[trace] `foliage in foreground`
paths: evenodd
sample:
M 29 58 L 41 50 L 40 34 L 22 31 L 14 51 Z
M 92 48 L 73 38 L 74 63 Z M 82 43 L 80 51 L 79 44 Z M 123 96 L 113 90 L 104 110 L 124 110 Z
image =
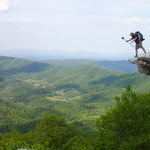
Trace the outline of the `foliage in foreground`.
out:
M 126 92 L 123 93 L 121 97 L 116 97 L 116 107 L 100 118 L 97 123 L 99 128 L 101 140 L 107 140 L 103 143 L 103 147 L 99 150 L 109 150 L 107 149 L 116 150 L 148 150 L 150 147 L 150 142 L 149 144 L 150 138 L 150 93 L 148 94 L 144 94 L 138 95 L 133 92 L 130 87 L 126 87 Z
M 0 150 L 15 150 L 18 148 L 27 148 L 39 150 L 149 150 L 150 146 L 150 97 L 150 93 L 146 94 L 137 94 L 132 91 L 130 87 L 127 87 L 125 92 L 120 97 L 116 97 L 116 106 L 112 110 L 101 116 L 96 122 L 98 130 L 96 134 L 91 135 L 87 137 L 82 135 L 76 128 L 66 123 L 66 121 L 62 118 L 51 115 L 52 116 L 45 116 L 37 126 L 34 131 L 27 133 L 19 133 L 18 131 L 14 130 L 1 136 L 0 143 Z

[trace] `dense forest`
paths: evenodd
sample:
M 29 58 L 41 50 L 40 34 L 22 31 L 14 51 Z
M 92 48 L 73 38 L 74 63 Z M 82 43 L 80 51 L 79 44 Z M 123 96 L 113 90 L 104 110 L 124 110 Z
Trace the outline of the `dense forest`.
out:
M 40 62 L 6 57 L 1 56 L 0 59 L 0 139 L 0 150 L 16 150 L 19 148 L 24 148 L 40 150 L 128 150 L 148 150 L 150 146 L 148 141 L 150 140 L 150 92 L 150 77 L 136 73 L 127 73 L 107 70 L 91 64 L 65 65 L 59 65 L 50 63 L 51 61 Z
M 85 136 L 82 132 L 77 126 L 71 125 L 62 117 L 58 117 L 54 115 L 47 115 L 43 117 L 43 118 L 36 126 L 31 132 L 22 133 L 17 130 L 13 130 L 1 136 L 0 145 L 1 150 L 15 150 L 20 147 L 29 148 L 40 150 L 110 150 L 108 149 L 115 150 L 149 150 L 150 146 L 150 120 L 150 93 L 144 94 L 137 94 L 131 90 L 130 86 L 128 86 L 123 94 L 119 97 L 115 98 L 116 102 L 116 106 L 106 113 L 100 116 L 95 122 L 97 129 L 95 133 Z

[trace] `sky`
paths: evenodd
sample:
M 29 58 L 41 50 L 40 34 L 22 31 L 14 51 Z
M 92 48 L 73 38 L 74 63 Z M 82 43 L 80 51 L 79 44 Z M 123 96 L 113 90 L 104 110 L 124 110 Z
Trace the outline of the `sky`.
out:
M 39 51 L 49 55 L 55 52 L 62 53 L 67 55 L 72 54 L 72 55 L 77 54 L 81 56 L 104 59 L 127 59 L 133 56 L 135 52 L 133 47 L 129 44 L 122 40 L 121 37 L 130 38 L 129 33 L 132 32 L 141 31 L 146 39 L 143 43 L 146 50 L 149 51 L 150 45 L 150 0 L 127 0 L 123 1 L 119 0 L 0 0 L 0 55 L 1 55 L 14 50 L 19 50 L 20 53 L 26 50 L 28 50 L 33 54 Z M 140 49 L 138 53 L 143 53 Z

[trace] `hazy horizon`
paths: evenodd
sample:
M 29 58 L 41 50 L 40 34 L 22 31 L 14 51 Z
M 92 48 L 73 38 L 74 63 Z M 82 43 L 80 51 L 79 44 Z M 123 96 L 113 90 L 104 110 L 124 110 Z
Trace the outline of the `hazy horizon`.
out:
M 90 53 L 80 52 L 68 52 L 60 50 L 55 51 L 51 51 L 49 52 L 46 50 L 28 50 L 30 49 L 26 50 L 18 50 L 20 49 L 16 50 L 12 49 L 13 50 L 0 50 L 0 55 L 3 56 L 8 57 L 21 58 L 26 59 L 37 60 L 54 59 L 85 59 L 102 60 L 112 60 L 116 61 L 121 60 L 126 60 L 127 62 L 128 58 L 126 57 L 113 57 L 109 56 L 109 55 L 105 57 L 105 56 L 96 55 L 89 52 Z

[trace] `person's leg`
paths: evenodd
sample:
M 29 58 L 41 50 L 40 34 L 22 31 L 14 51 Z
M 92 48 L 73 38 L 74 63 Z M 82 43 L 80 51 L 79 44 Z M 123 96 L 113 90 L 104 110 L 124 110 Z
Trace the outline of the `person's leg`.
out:
M 135 55 L 136 53 L 135 57 L 138 57 L 138 50 L 139 49 L 135 48 Z
M 146 52 L 143 46 L 142 49 L 146 55 Z
M 135 55 L 136 53 L 135 57 L 138 57 L 138 44 L 136 42 L 135 49 Z
M 140 41 L 139 46 L 144 52 L 146 55 L 146 51 L 144 47 L 143 46 L 142 41 L 141 43 Z

